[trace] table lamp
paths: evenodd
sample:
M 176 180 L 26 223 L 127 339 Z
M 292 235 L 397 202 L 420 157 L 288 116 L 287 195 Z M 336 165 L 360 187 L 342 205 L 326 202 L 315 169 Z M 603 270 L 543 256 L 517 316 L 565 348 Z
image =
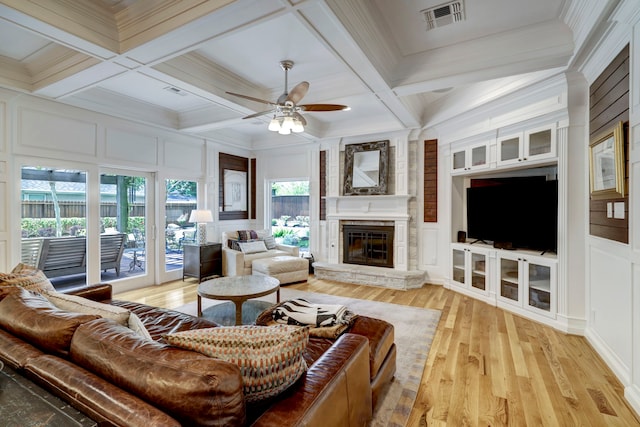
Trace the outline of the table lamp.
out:
M 192 210 L 190 215 L 189 222 L 197 224 L 197 241 L 199 245 L 207 244 L 206 229 L 206 223 L 213 222 L 212 212 L 209 210 Z

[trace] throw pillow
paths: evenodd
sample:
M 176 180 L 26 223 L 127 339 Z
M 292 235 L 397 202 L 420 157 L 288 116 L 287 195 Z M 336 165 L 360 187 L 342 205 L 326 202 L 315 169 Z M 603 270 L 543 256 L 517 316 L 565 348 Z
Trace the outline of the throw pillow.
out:
M 0 273 L 0 286 L 18 286 L 34 292 L 55 291 L 54 287 L 43 272 L 31 266 L 20 263 L 8 274 Z
M 278 395 L 298 380 L 308 368 L 302 354 L 307 347 L 309 336 L 309 328 L 286 325 L 279 325 L 271 327 L 249 325 L 245 326 L 220 327 L 191 330 L 165 335 L 167 342 L 174 346 L 198 352 L 233 363 L 239 366 L 243 379 L 243 391 L 248 402 L 253 402 Z
M 243 241 L 258 239 L 258 235 L 256 231 L 254 230 L 238 230 L 238 240 Z
M 227 243 L 228 247 L 233 250 L 240 251 L 241 251 L 238 240 L 230 239 L 229 239 Z
M 140 336 L 149 340 L 153 340 L 151 336 L 141 320 L 135 313 L 131 312 L 128 319 L 127 327 L 135 332 Z
M 259 240 L 254 241 L 239 242 L 240 250 L 245 254 L 251 254 L 255 253 L 266 252 L 267 250 L 264 242 Z
M 91 314 L 96 314 L 102 317 L 111 319 L 124 326 L 127 326 L 130 314 L 129 310 L 120 307 L 102 303 L 78 296 L 55 292 L 48 292 L 43 294 L 53 305 L 60 309 L 78 313 Z
M 270 250 L 272 249 L 276 249 L 276 242 L 274 237 L 272 236 L 265 236 L 262 240 L 264 241 L 266 248 Z

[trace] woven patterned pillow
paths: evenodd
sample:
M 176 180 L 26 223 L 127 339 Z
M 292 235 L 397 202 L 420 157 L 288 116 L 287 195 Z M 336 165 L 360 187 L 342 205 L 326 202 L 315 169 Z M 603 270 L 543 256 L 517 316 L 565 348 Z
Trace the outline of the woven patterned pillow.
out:
M 8 274 L 0 273 L 0 286 L 18 286 L 34 292 L 55 291 L 54 287 L 43 272 L 31 266 L 20 263 Z
M 239 326 L 208 328 L 186 331 L 165 335 L 165 341 L 174 346 L 195 351 L 239 365 L 243 380 L 243 391 L 248 402 L 253 402 L 277 395 L 297 381 L 307 368 L 303 355 L 309 339 L 309 328 L 286 325 L 266 326 L 246 325 L 248 326 Z

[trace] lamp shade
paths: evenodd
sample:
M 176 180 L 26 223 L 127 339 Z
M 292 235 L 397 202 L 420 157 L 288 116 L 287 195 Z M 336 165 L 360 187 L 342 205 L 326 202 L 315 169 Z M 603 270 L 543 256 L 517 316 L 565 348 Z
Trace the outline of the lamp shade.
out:
M 190 215 L 189 222 L 192 223 L 200 223 L 213 222 L 213 218 L 212 213 L 210 210 L 192 210 Z

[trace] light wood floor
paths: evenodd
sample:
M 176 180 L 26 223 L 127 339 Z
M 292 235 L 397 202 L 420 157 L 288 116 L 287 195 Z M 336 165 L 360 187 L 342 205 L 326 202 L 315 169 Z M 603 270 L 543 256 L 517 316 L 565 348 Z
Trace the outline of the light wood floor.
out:
M 309 282 L 288 286 L 301 290 L 441 310 L 442 314 L 422 377 L 422 383 L 407 426 L 640 426 L 640 420 L 623 398 L 623 386 L 584 338 L 565 334 L 439 286 L 427 285 L 421 289 L 402 291 L 324 281 L 310 277 Z M 195 300 L 197 284 L 193 281 L 177 281 L 158 286 L 117 294 L 115 298 L 141 302 L 155 306 L 174 308 Z

